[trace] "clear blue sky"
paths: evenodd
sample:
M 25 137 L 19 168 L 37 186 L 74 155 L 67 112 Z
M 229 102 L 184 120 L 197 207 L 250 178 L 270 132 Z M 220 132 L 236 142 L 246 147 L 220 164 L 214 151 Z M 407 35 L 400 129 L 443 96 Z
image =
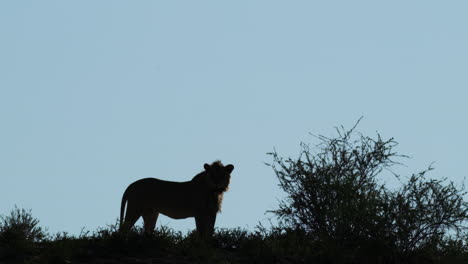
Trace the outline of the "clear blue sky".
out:
M 282 197 L 274 173 L 263 163 L 272 160 L 265 153 L 275 148 L 284 156 L 297 155 L 300 141 L 315 142 L 308 133 L 332 135 L 337 124 L 351 127 L 360 116 L 365 116 L 358 129 L 373 136 L 377 130 L 385 137 L 395 137 L 400 144 L 397 150 L 413 157 L 401 171 L 405 173 L 417 172 L 434 161 L 436 169 L 431 177 L 448 177 L 459 184 L 467 174 L 468 155 L 468 1 L 262 1 L 0 1 L 0 214 L 8 214 L 15 204 L 22 208 L 32 208 L 34 214 L 51 232 L 64 231 L 76 234 L 84 227 L 91 230 L 114 222 L 119 213 L 121 195 L 128 184 L 145 176 L 177 181 L 187 180 L 203 169 L 203 164 L 218 159 L 235 165 L 231 187 L 224 200 L 223 211 L 218 217 L 217 226 L 252 228 L 260 221 L 266 222 L 265 211 L 276 207 L 278 199 Z M 194 228 L 193 220 L 172 220 L 162 216 L 158 222 L 183 231 Z

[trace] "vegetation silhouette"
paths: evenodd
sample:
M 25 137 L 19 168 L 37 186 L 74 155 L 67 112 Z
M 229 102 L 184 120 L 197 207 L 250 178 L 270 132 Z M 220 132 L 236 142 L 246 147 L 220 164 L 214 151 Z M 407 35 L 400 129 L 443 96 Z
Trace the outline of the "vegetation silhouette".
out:
M 211 236 L 214 231 L 214 227 L 217 213 L 221 210 L 221 206 L 223 194 L 228 188 L 232 171 L 235 167 L 231 164 L 224 166 L 220 161 L 216 161 L 209 165 L 204 163 L 204 171 L 196 175 L 191 181 L 183 182 L 174 182 L 161 180 L 154 178 L 147 178 L 139 180 L 129 185 L 125 191 L 122 198 L 120 216 L 121 230 L 126 233 L 142 215 L 143 216 L 145 233 L 151 234 L 154 230 L 159 213 L 175 219 L 182 219 L 190 217 L 195 217 L 197 232 L 203 236 Z M 123 218 L 126 202 L 127 208 L 124 220 Z
M 0 216 L 0 263 L 2 263 L 2 258 L 9 258 L 13 257 L 17 260 L 23 261 L 27 256 L 36 254 L 38 251 L 37 244 L 43 241 L 47 235 L 45 230 L 39 226 L 39 220 L 33 217 L 30 210 L 20 209 L 15 206 L 8 216 Z
M 279 228 L 285 232 L 298 231 L 303 232 L 309 240 L 317 242 L 327 251 L 341 253 L 335 255 L 334 261 L 360 261 L 362 256 L 376 256 L 373 260 L 380 259 L 384 256 L 397 262 L 403 262 L 420 255 L 428 256 L 441 253 L 449 241 L 458 241 L 465 236 L 463 249 L 466 253 L 467 246 L 466 235 L 468 215 L 468 204 L 463 198 L 466 194 L 463 185 L 459 188 L 445 178 L 441 179 L 430 179 L 425 177 L 432 167 L 410 176 L 406 182 L 402 182 L 402 178 L 391 170 L 392 166 L 397 165 L 396 158 L 405 157 L 393 151 L 397 143 L 393 138 L 385 140 L 378 134 L 375 139 L 355 131 L 360 120 L 350 130 L 336 127 L 337 137 L 315 136 L 320 142 L 312 147 L 302 142 L 299 158 L 281 158 L 276 151 L 269 153 L 273 158 L 272 167 L 279 181 L 279 185 L 287 194 L 287 198 L 281 201 L 278 209 L 272 211 L 280 220 Z M 391 190 L 377 178 L 385 168 L 399 179 L 402 185 L 398 190 Z
M 466 193 L 463 186 L 458 187 L 446 179 L 431 179 L 427 176 L 432 167 L 410 176 L 406 179 L 392 172 L 392 167 L 398 164 L 395 160 L 404 156 L 393 151 L 398 142 L 391 138 L 384 141 L 377 133 L 376 138 L 367 137 L 356 131 L 357 124 L 349 130 L 337 127 L 337 137 L 316 136 L 319 142 L 315 145 L 302 143 L 299 158 L 282 158 L 276 151 L 269 153 L 274 161 L 270 164 L 287 196 L 279 204 L 279 208 L 270 212 L 279 222 L 267 227 L 260 224 L 252 230 L 234 229 L 215 229 L 211 237 L 200 237 L 196 231 L 184 234 L 164 226 L 150 232 L 138 226 L 131 227 L 127 232 L 120 232 L 120 222 L 92 231 L 83 231 L 77 237 L 66 233 L 48 234 L 39 225 L 39 221 L 31 215 L 31 211 L 15 208 L 10 215 L 0 217 L 0 263 L 218 263 L 468 263 L 467 203 L 462 199 Z M 386 169 L 401 181 L 401 187 L 391 190 L 378 178 Z

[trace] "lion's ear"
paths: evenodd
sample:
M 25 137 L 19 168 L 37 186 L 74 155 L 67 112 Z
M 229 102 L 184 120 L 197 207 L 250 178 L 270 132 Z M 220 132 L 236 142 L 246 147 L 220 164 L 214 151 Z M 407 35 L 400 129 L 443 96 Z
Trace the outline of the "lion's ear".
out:
M 210 165 L 206 163 L 205 162 L 204 167 L 205 171 L 208 171 L 210 169 Z
M 228 172 L 231 173 L 233 171 L 234 167 L 232 164 L 230 164 L 225 167 Z

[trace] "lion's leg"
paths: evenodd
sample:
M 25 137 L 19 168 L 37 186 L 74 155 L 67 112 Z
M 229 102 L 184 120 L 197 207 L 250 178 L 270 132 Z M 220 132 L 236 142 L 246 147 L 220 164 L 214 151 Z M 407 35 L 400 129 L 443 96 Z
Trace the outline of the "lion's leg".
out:
M 144 212 L 142 216 L 143 216 L 144 224 L 144 229 L 145 233 L 150 234 L 154 231 L 157 219 L 159 215 L 159 213 L 154 211 L 147 211 L 145 212 Z
M 216 219 L 216 213 L 213 215 L 207 216 L 206 228 L 207 236 L 211 237 L 212 236 L 214 232 L 214 228 Z
M 216 214 L 211 214 L 207 215 L 204 215 L 196 216 L 195 219 L 197 231 L 201 236 L 206 237 L 210 237 L 214 232 L 214 227 L 216 218 Z
M 196 216 L 195 218 L 196 228 L 197 232 L 201 235 L 205 233 L 205 231 L 203 223 L 204 223 L 203 218 L 202 216 Z
M 127 209 L 125 214 L 124 221 L 122 225 L 121 231 L 126 232 L 128 232 L 133 226 L 139 218 L 141 215 L 137 207 L 131 205 L 133 204 L 129 203 L 127 205 Z

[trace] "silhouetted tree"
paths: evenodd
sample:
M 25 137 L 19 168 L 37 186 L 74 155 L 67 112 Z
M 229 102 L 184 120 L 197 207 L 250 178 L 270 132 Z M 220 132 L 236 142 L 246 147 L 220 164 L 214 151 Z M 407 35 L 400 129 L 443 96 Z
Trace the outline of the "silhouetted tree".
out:
M 271 211 L 279 217 L 281 227 L 306 232 L 312 240 L 324 242 L 327 246 L 342 250 L 349 249 L 353 252 L 357 252 L 363 247 L 379 247 L 394 255 L 405 256 L 434 242 L 439 241 L 453 230 L 460 232 L 467 228 L 464 224 L 468 218 L 468 203 L 463 200 L 464 186 L 458 188 L 451 182 L 447 183 L 447 178 L 439 180 L 424 177 L 432 167 L 413 175 L 396 191 L 389 190 L 386 186 L 378 181 L 377 177 L 384 169 L 388 169 L 397 164 L 393 159 L 403 157 L 392 150 L 398 143 L 392 138 L 385 140 L 378 134 L 375 139 L 354 131 L 359 122 L 351 129 L 347 131 L 342 127 L 336 129 L 338 135 L 333 138 L 317 136 L 319 143 L 312 148 L 309 144 L 302 143 L 299 158 L 281 158 L 276 151 L 269 153 L 273 158 L 273 163 L 269 164 L 274 170 L 279 181 L 279 186 L 286 192 L 287 197 L 281 201 L 277 210 Z

